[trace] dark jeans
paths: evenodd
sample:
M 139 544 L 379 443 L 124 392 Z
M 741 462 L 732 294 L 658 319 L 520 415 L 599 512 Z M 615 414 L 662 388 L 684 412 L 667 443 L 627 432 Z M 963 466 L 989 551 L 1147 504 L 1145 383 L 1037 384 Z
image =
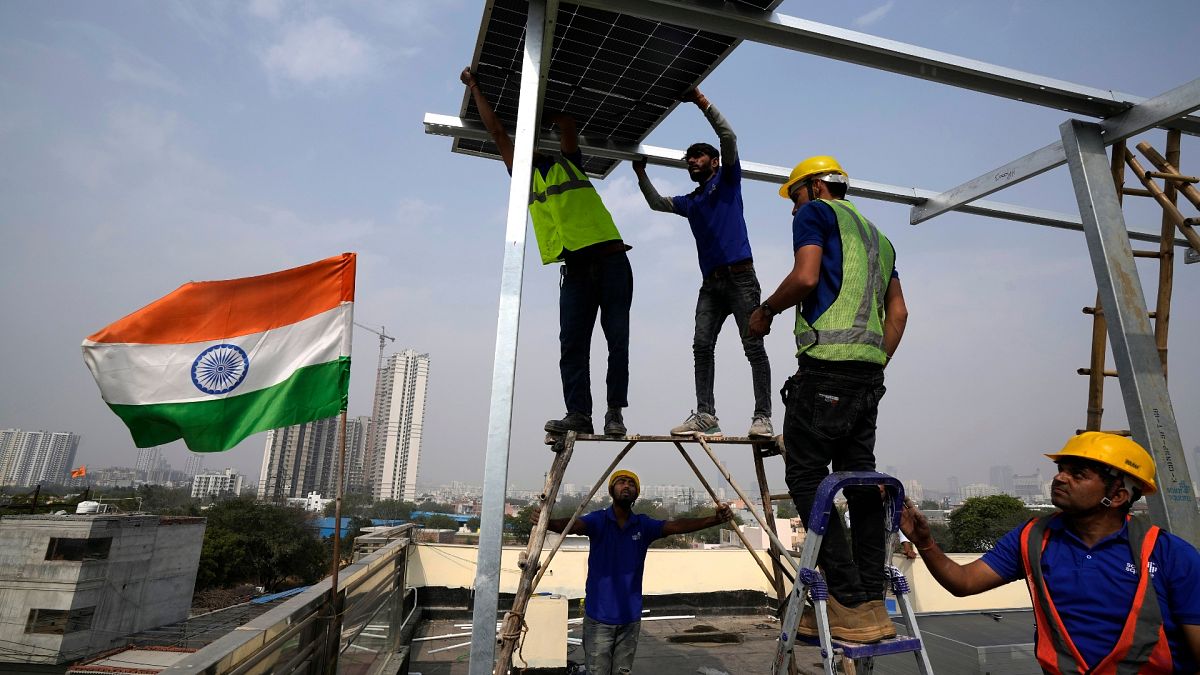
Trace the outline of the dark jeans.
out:
M 738 271 L 718 270 L 705 278 L 698 294 L 695 316 L 695 330 L 693 346 L 697 411 L 715 415 L 714 381 L 715 377 L 715 349 L 717 337 L 727 317 L 733 315 L 741 337 L 744 351 L 751 367 L 755 404 L 754 415 L 770 418 L 772 408 L 770 391 L 771 385 L 769 361 L 762 337 L 746 337 L 750 315 L 760 302 L 761 290 L 752 265 Z
M 632 666 L 636 652 L 640 630 L 640 621 L 619 625 L 604 624 L 585 616 L 583 623 L 583 644 L 588 675 L 627 675 L 632 672 Z
M 862 362 L 825 362 L 801 356 L 798 372 L 789 379 L 781 392 L 786 406 L 784 428 L 787 485 L 800 516 L 807 524 L 812 510 L 818 485 L 829 473 L 829 464 L 836 471 L 874 471 L 876 467 L 874 452 L 878 404 L 885 392 L 882 366 Z M 852 547 L 848 547 L 842 519 L 834 512 L 829 519 L 818 557 L 818 562 L 831 594 L 842 604 L 849 606 L 883 598 L 885 581 L 884 509 L 881 494 L 876 486 L 857 486 L 844 489 L 852 525 Z
M 608 344 L 607 401 L 609 407 L 623 408 L 628 406 L 629 316 L 633 290 L 633 277 L 627 254 L 621 252 L 597 257 L 574 260 L 562 266 L 560 289 L 560 371 L 567 412 L 577 412 L 590 416 L 592 412 L 590 369 L 591 340 L 597 313 Z

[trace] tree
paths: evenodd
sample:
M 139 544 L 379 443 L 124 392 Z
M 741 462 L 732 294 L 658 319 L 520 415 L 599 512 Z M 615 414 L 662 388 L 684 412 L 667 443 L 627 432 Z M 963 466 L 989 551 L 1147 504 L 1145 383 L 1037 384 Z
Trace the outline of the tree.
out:
M 949 515 L 949 529 L 952 536 L 951 550 L 958 552 L 985 552 L 992 549 L 999 538 L 1028 519 L 1032 515 L 1022 501 L 1009 495 L 995 495 L 986 497 L 975 497 L 966 500 L 963 505 Z
M 369 512 L 370 517 L 375 519 L 390 520 L 402 520 L 406 521 L 410 519 L 416 505 L 411 502 L 388 499 L 374 503 Z
M 436 513 L 425 518 L 424 526 L 429 529 L 443 529 L 458 530 L 458 525 L 457 520 L 447 515 Z
M 783 500 L 785 501 L 776 502 L 777 506 L 777 517 L 787 519 L 798 517 L 799 515 L 793 500 Z
M 930 499 L 922 499 L 919 505 L 919 509 L 923 511 L 930 510 L 940 510 L 942 507 L 938 501 Z
M 143 484 L 138 487 L 134 496 L 139 502 L 138 510 L 161 515 L 191 515 L 197 512 L 195 500 L 191 499 L 191 487 L 169 488 L 158 485 Z
M 473 517 L 467 521 L 466 526 L 469 530 L 473 532 L 478 532 L 481 522 L 480 517 Z
M 248 498 L 232 498 L 214 504 L 205 514 L 207 522 L 197 582 L 197 590 L 251 581 L 273 591 L 286 582 L 308 584 L 320 579 L 328 569 L 329 553 L 310 523 L 310 516 L 301 509 L 260 503 Z

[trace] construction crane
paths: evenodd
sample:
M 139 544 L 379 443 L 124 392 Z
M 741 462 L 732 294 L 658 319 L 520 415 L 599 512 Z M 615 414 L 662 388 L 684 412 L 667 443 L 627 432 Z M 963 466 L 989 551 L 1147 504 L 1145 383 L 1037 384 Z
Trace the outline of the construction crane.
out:
M 377 373 L 382 372 L 382 365 L 386 340 L 395 341 L 395 337 L 386 334 L 386 327 L 382 326 L 377 330 L 371 326 L 365 325 L 355 321 L 354 325 L 369 331 L 375 334 L 379 337 L 379 352 L 377 368 Z

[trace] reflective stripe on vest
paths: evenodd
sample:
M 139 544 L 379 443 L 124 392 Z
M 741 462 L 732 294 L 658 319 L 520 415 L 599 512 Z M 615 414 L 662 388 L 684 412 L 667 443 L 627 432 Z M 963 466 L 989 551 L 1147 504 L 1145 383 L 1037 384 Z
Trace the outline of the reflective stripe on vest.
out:
M 1139 521 L 1127 518 L 1127 532 L 1132 559 L 1138 562 L 1139 580 L 1128 615 L 1118 640 L 1109 654 L 1096 667 L 1089 667 L 1067 633 L 1047 588 L 1041 569 L 1041 557 L 1050 534 L 1047 524 L 1059 513 L 1029 521 L 1020 536 L 1022 557 L 1037 626 L 1036 656 L 1044 672 L 1059 674 L 1073 673 L 1105 675 L 1124 675 L 1172 673 L 1172 659 L 1162 623 L 1158 599 L 1149 574 L 1149 560 L 1159 532 L 1158 526 L 1147 527 Z M 1110 598 L 1098 598 L 1099 603 L 1108 603 Z
M 849 202 L 844 200 L 821 200 L 832 208 L 836 216 L 842 245 L 842 284 L 836 299 L 811 326 L 797 310 L 795 328 L 797 355 L 806 354 L 814 358 L 833 361 L 857 360 L 883 364 L 886 360 L 883 343 L 884 298 L 894 268 L 895 254 L 892 243 Z
M 532 189 L 529 199 L 529 208 L 542 262 L 548 264 L 562 260 L 563 250 L 575 251 L 591 245 L 621 238 L 613 220 L 592 184 L 581 170 L 560 154 L 544 178 L 535 168 L 532 179 Z

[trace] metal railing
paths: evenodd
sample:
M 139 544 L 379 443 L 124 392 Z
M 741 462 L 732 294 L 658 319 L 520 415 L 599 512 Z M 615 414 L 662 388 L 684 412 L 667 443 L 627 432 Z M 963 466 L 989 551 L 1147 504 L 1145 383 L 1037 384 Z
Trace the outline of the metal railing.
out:
M 401 633 L 408 618 L 408 591 L 405 574 L 414 525 L 407 524 L 358 537 L 355 541 L 355 562 L 340 571 L 337 597 L 330 603 L 331 580 L 326 578 L 277 607 L 236 629 L 163 671 L 175 675 L 236 675 L 362 673 L 376 670 L 399 650 Z M 332 633 L 335 606 L 340 617 L 340 632 L 334 644 Z

